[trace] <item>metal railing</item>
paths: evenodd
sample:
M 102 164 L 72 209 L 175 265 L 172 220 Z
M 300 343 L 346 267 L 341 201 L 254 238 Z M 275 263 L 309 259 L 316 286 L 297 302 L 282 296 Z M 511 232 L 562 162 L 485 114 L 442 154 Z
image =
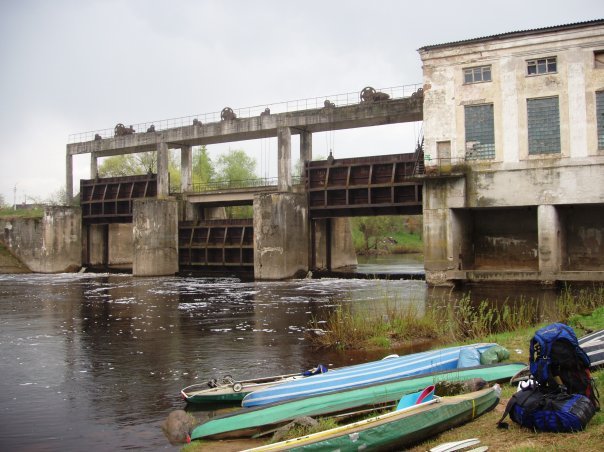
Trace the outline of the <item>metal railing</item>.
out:
M 260 178 L 240 180 L 216 181 L 205 183 L 198 183 L 192 184 L 192 192 L 196 193 L 240 189 L 255 188 L 274 187 L 278 185 L 278 177 L 270 177 L 268 178 Z M 302 180 L 302 176 L 292 176 L 292 184 L 300 184 Z
M 271 114 L 291 112 L 313 109 L 324 108 L 327 100 L 336 107 L 346 106 L 360 103 L 360 91 L 344 93 L 312 98 L 303 99 L 232 109 L 238 118 L 249 118 L 259 116 L 268 108 Z M 152 125 L 155 132 L 168 129 L 193 125 L 195 120 L 203 124 L 221 122 L 221 112 L 211 112 L 174 118 L 151 121 L 135 124 L 123 123 L 126 128 L 132 128 L 133 133 L 144 133 L 150 131 Z M 113 138 L 115 134 L 115 128 L 110 128 L 71 134 L 68 139 L 69 144 L 92 141 L 98 136 L 102 139 Z M 385 88 L 378 88 L 377 91 L 388 94 L 391 99 L 399 99 L 409 97 L 420 88 L 422 84 L 412 84 Z

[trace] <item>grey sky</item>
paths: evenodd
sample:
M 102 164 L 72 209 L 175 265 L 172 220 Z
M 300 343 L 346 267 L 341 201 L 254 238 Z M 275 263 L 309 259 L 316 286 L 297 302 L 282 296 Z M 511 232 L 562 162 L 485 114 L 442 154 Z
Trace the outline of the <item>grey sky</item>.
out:
M 507 32 L 603 18 L 602 0 L 473 2 L 438 1 L 424 2 L 384 1 L 228 1 L 181 0 L 163 1 L 61 1 L 0 0 L 0 194 L 12 205 L 15 183 L 18 203 L 28 198 L 45 199 L 65 185 L 65 147 L 69 134 L 113 127 L 118 123 L 130 124 L 217 111 L 226 106 L 235 108 L 358 91 L 365 86 L 384 87 L 421 83 L 421 63 L 416 50 L 421 46 Z M 313 138 L 314 155 L 325 155 L 331 147 L 336 157 L 410 152 L 419 133 L 418 124 L 319 134 Z M 272 173 L 277 141 L 233 143 L 230 147 L 248 151 L 258 160 L 258 174 Z M 74 158 L 74 191 L 78 192 L 78 178 L 88 178 L 89 155 Z M 212 157 L 228 147 L 209 147 Z

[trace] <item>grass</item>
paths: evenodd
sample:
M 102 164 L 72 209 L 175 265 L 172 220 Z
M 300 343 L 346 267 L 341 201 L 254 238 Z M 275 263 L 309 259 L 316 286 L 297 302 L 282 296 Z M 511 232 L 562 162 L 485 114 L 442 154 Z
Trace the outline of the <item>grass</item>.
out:
M 6 219 L 19 218 L 42 218 L 44 213 L 43 208 L 25 209 L 20 209 L 16 210 L 12 208 L 2 208 L 0 211 L 0 218 Z
M 309 326 L 312 333 L 307 334 L 309 341 L 318 348 L 353 349 L 390 348 L 400 343 L 426 339 L 436 339 L 441 343 L 470 341 L 504 332 L 513 332 L 526 328 L 530 328 L 540 323 L 557 321 L 568 322 L 576 317 L 590 313 L 604 305 L 604 288 L 600 287 L 576 292 L 567 287 L 558 295 L 554 308 L 546 314 L 544 308 L 539 300 L 521 298 L 498 305 L 485 300 L 473 304 L 468 293 L 459 300 L 445 300 L 427 307 L 424 314 L 420 313 L 415 304 L 387 308 L 385 312 L 373 312 L 369 309 L 352 312 L 348 306 L 340 307 L 330 314 L 324 324 L 316 318 L 312 319 Z

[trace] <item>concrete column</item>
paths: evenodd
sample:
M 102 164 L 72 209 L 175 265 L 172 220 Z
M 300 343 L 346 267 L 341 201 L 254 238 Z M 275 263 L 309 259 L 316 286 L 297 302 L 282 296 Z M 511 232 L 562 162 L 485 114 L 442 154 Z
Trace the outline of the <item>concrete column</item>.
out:
M 352 237 L 351 223 L 349 218 L 330 218 L 326 219 L 320 219 L 313 221 L 314 227 L 314 267 L 310 270 L 339 270 L 356 267 L 358 263 Z
M 134 276 L 162 276 L 173 275 L 178 272 L 179 265 L 178 258 L 178 204 L 176 200 L 164 199 L 142 199 L 133 201 L 133 265 L 132 271 Z
M 561 231 L 560 219 L 556 207 L 552 205 L 539 205 L 537 210 L 538 232 L 539 271 L 543 273 L 555 273 L 560 271 L 561 267 L 561 245 L 560 241 Z
M 298 193 L 262 193 L 254 196 L 253 210 L 254 244 L 254 277 L 258 280 L 278 280 L 304 276 L 308 273 L 308 249 L 309 233 L 306 194 Z
M 90 179 L 93 179 L 97 177 L 98 173 L 98 158 L 94 152 L 93 151 L 90 155 Z
M 304 171 L 305 163 L 312 160 L 312 133 L 305 131 L 300 134 L 300 152 L 301 172 L 302 182 L 304 182 L 306 176 Z
M 192 146 L 181 146 L 181 188 L 182 192 L 190 192 L 192 189 Z
M 72 203 L 73 195 L 73 158 L 71 154 L 67 153 L 66 156 L 66 187 L 65 185 L 66 192 L 66 196 L 70 205 Z
M 278 192 L 290 192 L 292 187 L 291 160 L 291 129 L 288 127 L 282 127 L 277 130 L 278 142 Z
M 161 199 L 169 196 L 169 180 L 168 163 L 169 159 L 167 143 L 162 142 L 157 145 L 157 197 Z

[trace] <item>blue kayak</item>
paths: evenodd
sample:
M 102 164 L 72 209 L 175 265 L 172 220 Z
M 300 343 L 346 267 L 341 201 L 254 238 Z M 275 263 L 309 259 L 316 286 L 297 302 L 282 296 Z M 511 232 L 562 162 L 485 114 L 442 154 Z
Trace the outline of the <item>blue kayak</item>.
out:
M 474 349 L 481 353 L 497 344 L 487 343 L 482 343 L 464 346 L 453 347 L 386 359 L 337 369 L 311 378 L 292 381 L 280 384 L 248 394 L 242 401 L 242 407 L 253 407 L 350 389 L 378 383 L 382 383 L 412 376 L 441 371 L 457 369 L 461 349 Z

